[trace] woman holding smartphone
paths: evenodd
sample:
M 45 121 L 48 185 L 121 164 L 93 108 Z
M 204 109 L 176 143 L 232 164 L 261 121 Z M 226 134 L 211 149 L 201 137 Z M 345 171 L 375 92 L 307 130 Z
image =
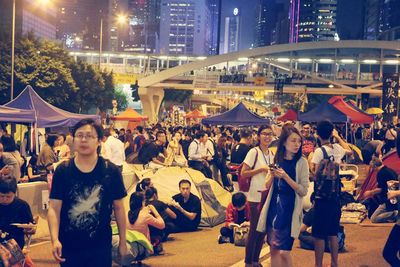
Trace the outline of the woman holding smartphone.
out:
M 270 165 L 271 178 L 267 182 L 267 188 L 270 188 L 269 194 L 261 212 L 257 228 L 258 232 L 267 233 L 267 243 L 269 244 L 271 253 L 271 267 L 289 266 L 293 266 L 290 254 L 293 244 L 295 238 L 298 238 L 302 221 L 302 198 L 307 194 L 309 179 L 309 167 L 306 159 L 302 157 L 302 138 L 298 130 L 291 125 L 285 125 L 282 130 L 275 157 L 275 165 Z

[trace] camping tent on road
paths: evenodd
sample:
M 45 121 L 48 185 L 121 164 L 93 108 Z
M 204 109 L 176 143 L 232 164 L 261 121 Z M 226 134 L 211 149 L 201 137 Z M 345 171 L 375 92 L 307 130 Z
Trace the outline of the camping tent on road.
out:
M 5 104 L 6 107 L 16 108 L 28 111 L 34 112 L 35 116 L 35 122 L 39 128 L 54 127 L 69 127 L 73 126 L 82 119 L 89 118 L 96 120 L 100 120 L 100 116 L 96 115 L 77 114 L 65 111 L 54 106 L 50 104 L 45 101 L 34 91 L 32 87 L 28 85 L 15 99 Z
M 267 124 L 271 122 L 267 119 L 265 119 L 249 111 L 244 104 L 241 102 L 233 108 L 222 114 L 207 118 L 203 119 L 202 122 L 203 124 L 220 125 L 228 125 L 247 126 L 251 126 Z
M 118 115 L 111 118 L 115 123 L 115 127 L 119 129 L 122 128 L 129 129 L 133 130 L 137 125 L 141 125 L 144 121 L 148 120 L 148 117 L 140 115 L 138 112 L 131 108 L 127 108 L 126 110 Z
M 190 192 L 199 197 L 201 201 L 202 213 L 200 225 L 203 226 L 213 227 L 225 221 L 225 213 L 227 205 L 231 202 L 231 194 L 222 188 L 216 181 L 207 178 L 200 172 L 190 168 L 172 167 L 167 167 L 156 170 L 149 169 L 135 172 L 139 179 L 150 178 L 156 189 L 157 187 L 159 199 L 165 202 L 169 202 L 171 200 L 172 196 L 179 193 L 179 181 L 183 179 L 189 180 L 192 184 Z M 125 207 L 130 207 L 127 202 Z M 129 202 L 129 196 L 126 200 Z

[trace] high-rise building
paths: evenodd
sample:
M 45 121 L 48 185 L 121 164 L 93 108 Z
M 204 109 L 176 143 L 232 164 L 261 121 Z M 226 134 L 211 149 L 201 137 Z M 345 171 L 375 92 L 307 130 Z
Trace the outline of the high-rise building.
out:
M 290 23 L 291 21 L 289 16 L 290 14 L 291 1 L 283 0 L 276 0 L 273 6 L 271 13 L 275 14 L 275 18 L 271 19 L 271 44 L 284 44 L 289 42 L 289 35 Z
M 295 42 L 322 41 L 337 40 L 336 22 L 337 8 L 337 0 L 291 0 L 290 3 L 289 15 L 290 21 L 289 38 L 289 42 Z
M 129 36 L 127 40 L 124 45 L 124 51 L 131 51 L 141 53 L 155 53 L 158 51 L 159 41 L 160 13 L 160 1 L 156 0 L 130 0 L 128 4 L 129 16 Z
M 371 40 L 376 40 L 381 32 L 382 32 L 383 24 L 383 12 L 384 0 L 365 0 L 366 4 L 365 5 L 365 9 L 364 32 L 364 39 Z
M 29 32 L 32 32 L 36 37 L 53 40 L 56 39 L 56 7 L 52 5 L 42 6 L 37 1 L 29 0 L 16 0 L 15 27 L 15 32 L 16 36 L 20 36 Z M 12 29 L 12 5 L 13 1 L 5 0 L 0 0 L 0 31 L 11 33 Z
M 400 1 L 398 0 L 385 0 L 383 8 L 383 13 L 382 11 L 383 16 L 382 23 L 383 21 L 382 34 L 381 32 L 378 38 L 382 40 L 400 40 Z
M 272 22 L 273 20 L 272 15 L 273 17 L 276 13 L 275 12 L 271 12 L 273 7 L 272 4 L 268 5 L 270 1 L 264 0 L 260 0 L 257 7 L 257 20 L 255 38 L 255 47 L 260 47 L 270 45 L 271 41 Z
M 210 14 L 210 27 L 211 31 L 210 36 L 210 42 L 209 55 L 215 55 L 219 54 L 220 31 L 221 27 L 220 23 L 221 13 L 221 4 L 222 6 L 221 0 L 207 0 L 207 4 Z
M 364 34 L 364 39 L 373 40 L 381 39 L 384 40 L 400 40 L 400 1 L 396 0 L 366 0 L 365 7 Z
M 235 52 L 239 50 L 240 39 L 241 23 L 241 17 L 238 8 L 234 8 L 233 12 L 231 16 L 225 18 L 224 37 L 224 53 L 226 53 Z
M 365 4 L 366 0 L 337 0 L 337 10 L 336 25 L 338 36 L 341 40 L 362 40 L 364 37 L 364 30 Z
M 161 0 L 160 43 L 160 54 L 193 55 L 209 55 L 210 32 L 210 14 L 205 0 Z
M 108 48 L 112 51 L 119 51 L 123 50 L 123 48 L 128 37 L 129 28 L 128 21 L 124 21 L 122 22 L 117 19 L 120 15 L 127 16 L 129 15 L 128 10 L 128 0 L 109 0 L 108 13 L 108 29 L 107 29 L 109 36 L 109 43 Z
M 106 30 L 108 27 L 108 0 L 59 0 L 58 4 L 57 21 L 57 39 L 62 40 L 63 44 L 66 48 L 73 49 L 98 50 L 100 45 L 100 21 L 103 20 L 103 48 L 104 50 L 108 49 L 108 33 Z

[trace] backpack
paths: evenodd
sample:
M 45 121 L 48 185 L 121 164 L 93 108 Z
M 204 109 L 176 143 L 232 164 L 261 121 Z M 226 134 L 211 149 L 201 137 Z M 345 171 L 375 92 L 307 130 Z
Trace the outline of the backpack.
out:
M 323 153 L 323 158 L 319 165 L 319 167 L 316 173 L 316 177 L 315 186 L 314 190 L 316 199 L 331 200 L 338 200 L 340 196 L 341 188 L 341 182 L 339 174 L 339 164 L 334 161 L 334 157 L 328 155 L 326 149 L 321 145 L 321 149 Z
M 251 179 L 253 177 L 243 177 L 241 174 L 242 168 L 244 163 L 242 163 L 239 165 L 238 172 L 238 179 L 239 191 L 244 192 L 248 192 L 250 187 Z M 255 148 L 257 153 L 256 154 L 254 162 L 252 167 L 251 168 L 251 169 L 255 169 L 254 168 L 258 159 L 258 152 L 257 148 Z
M 149 148 L 153 142 L 154 141 L 148 140 L 146 140 L 144 144 L 142 146 L 138 152 L 138 158 L 137 156 L 138 161 L 142 164 L 148 164 L 152 159 L 149 153 L 146 153 L 146 152 Z
M 139 142 L 138 145 L 136 149 L 136 151 L 139 151 L 146 142 L 146 141 L 145 137 L 141 134 L 137 136 L 136 137 L 134 141 L 135 144 L 137 138 L 138 140 L 139 138 Z

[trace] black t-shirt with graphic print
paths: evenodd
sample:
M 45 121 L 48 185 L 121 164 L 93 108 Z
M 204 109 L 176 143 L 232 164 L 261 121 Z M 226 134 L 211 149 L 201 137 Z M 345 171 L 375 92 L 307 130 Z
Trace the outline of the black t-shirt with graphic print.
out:
M 80 249 L 111 248 L 111 228 L 110 226 L 113 201 L 120 199 L 126 196 L 126 192 L 121 173 L 115 165 L 99 157 L 98 161 L 94 169 L 89 173 L 83 173 L 77 168 L 73 159 L 68 163 L 60 165 L 56 170 L 54 174 L 50 196 L 51 199 L 55 199 L 62 200 L 62 206 L 60 216 L 59 239 L 65 249 L 75 250 Z

